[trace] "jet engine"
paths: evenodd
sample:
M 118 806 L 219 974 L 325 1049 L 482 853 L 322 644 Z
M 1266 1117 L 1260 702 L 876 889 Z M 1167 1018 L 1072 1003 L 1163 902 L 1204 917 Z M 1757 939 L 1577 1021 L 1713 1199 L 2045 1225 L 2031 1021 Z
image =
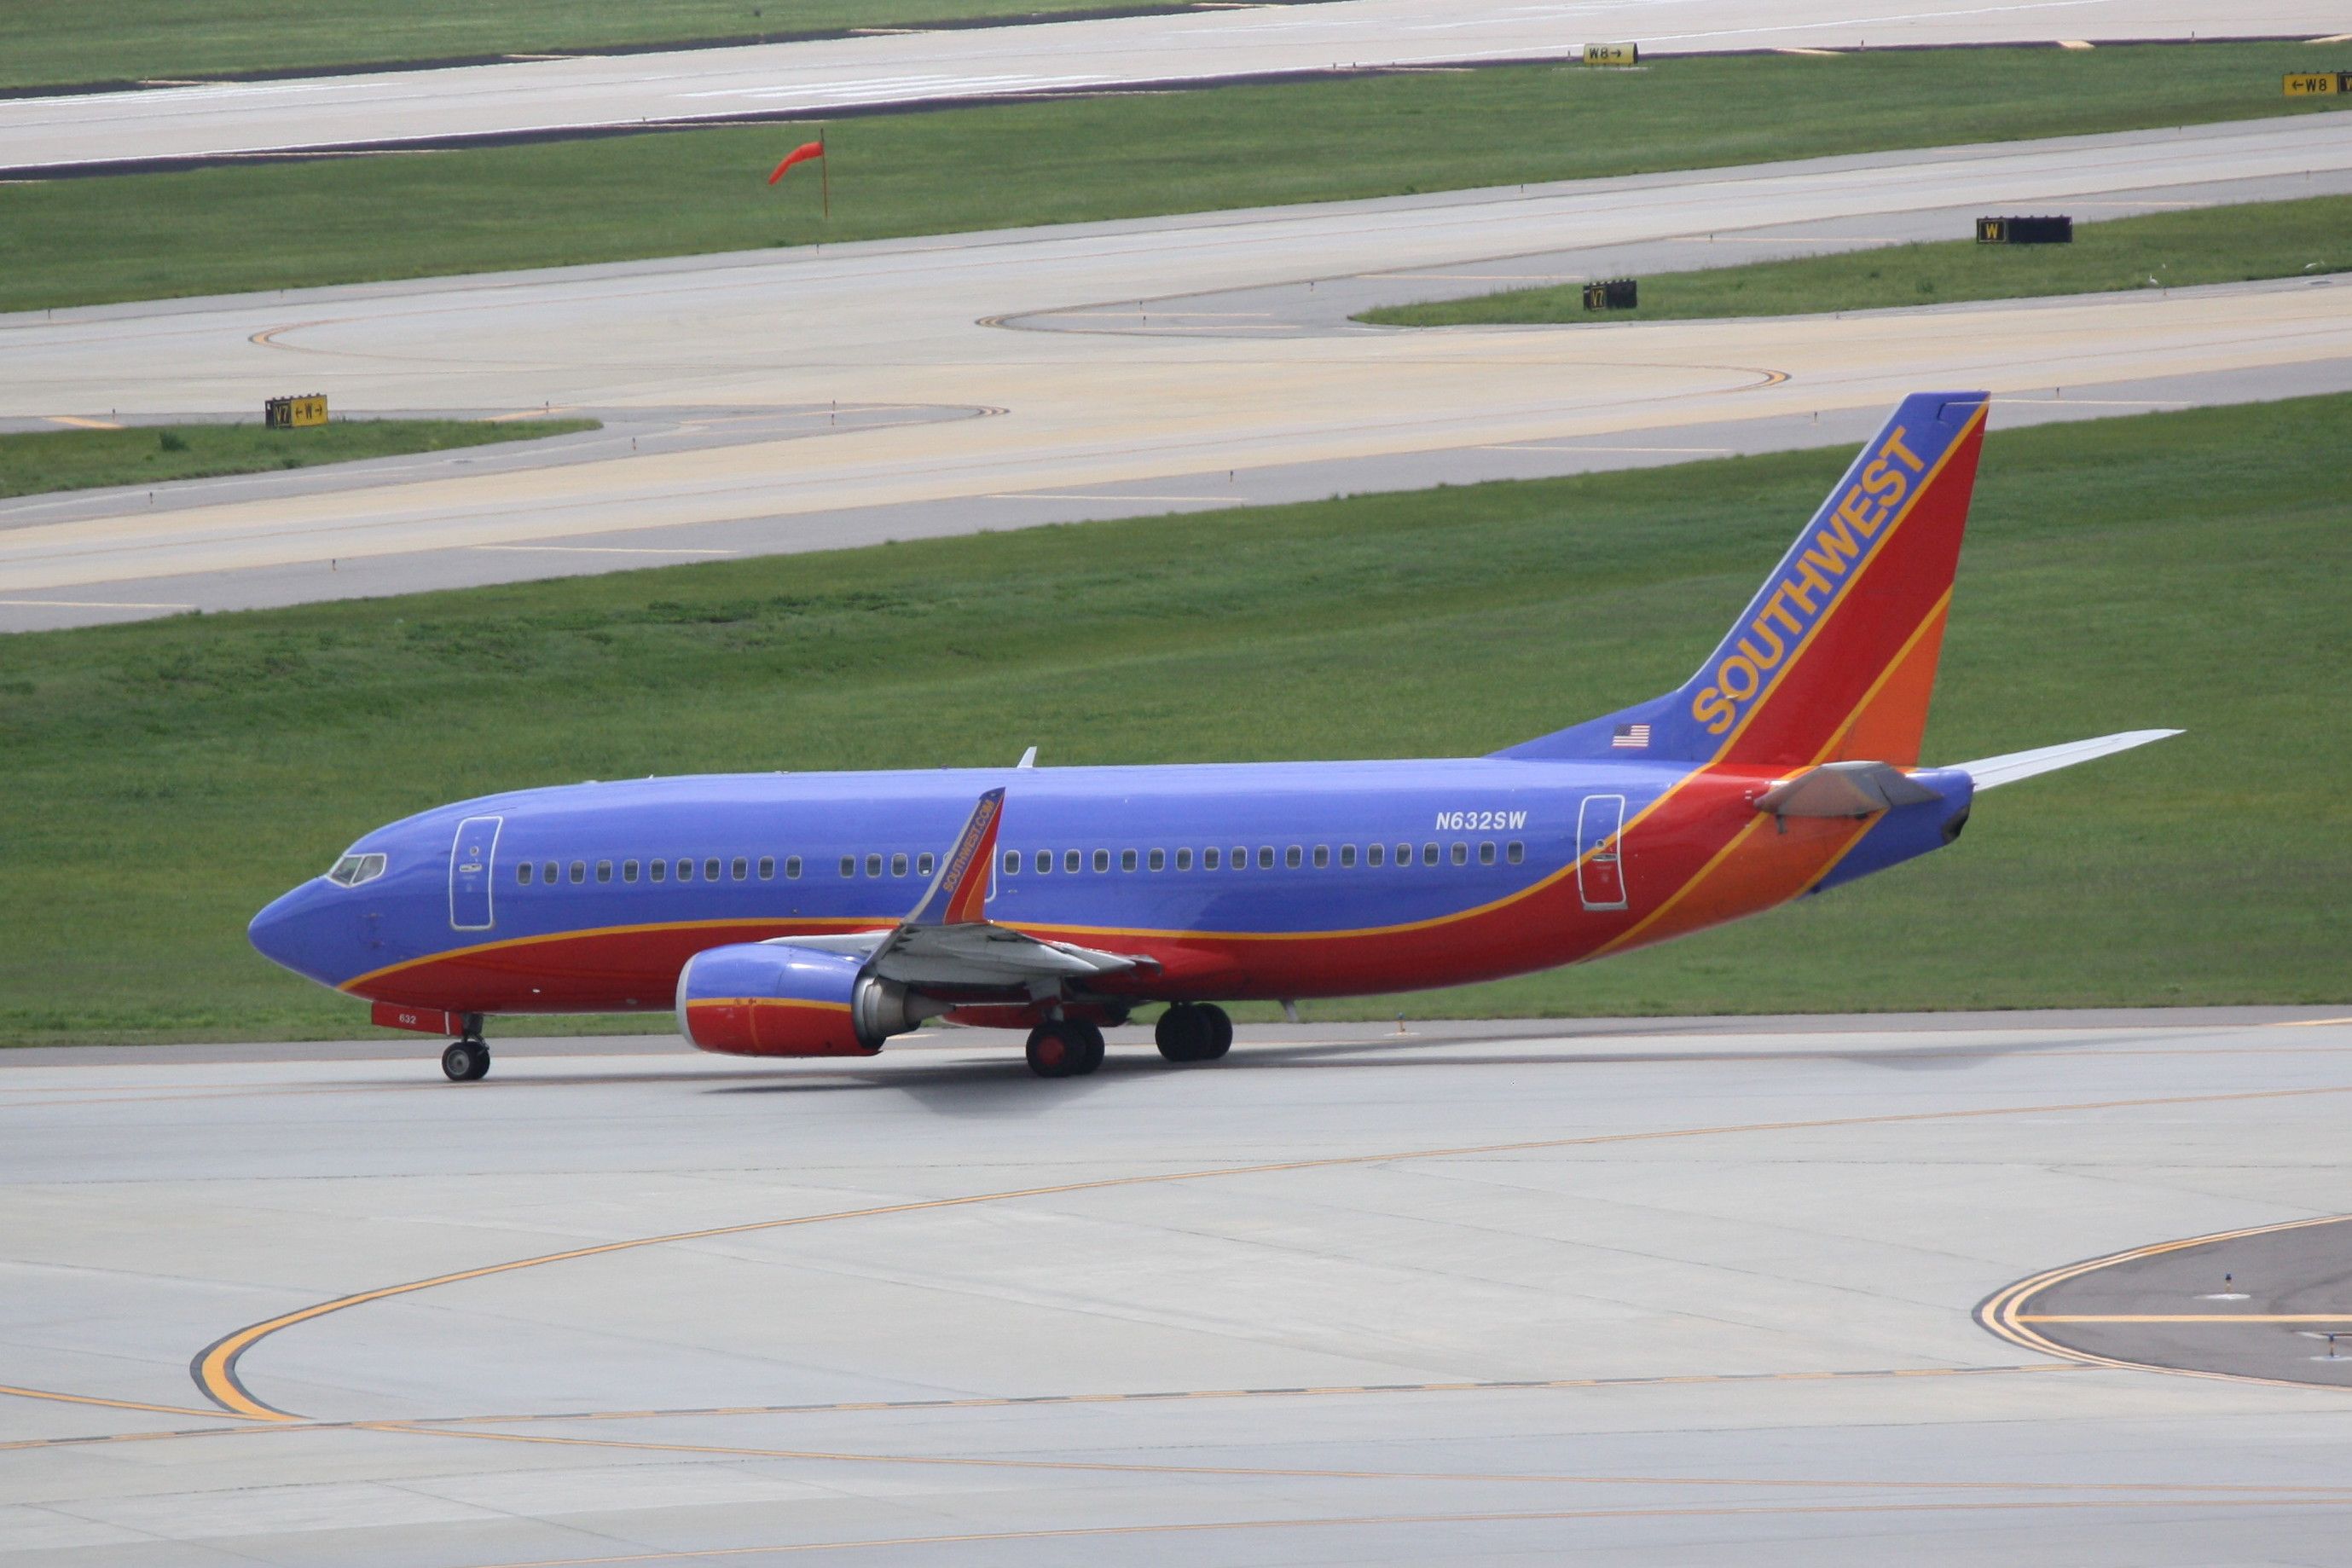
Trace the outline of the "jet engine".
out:
M 780 942 L 717 946 L 696 955 L 681 971 L 676 999 L 680 1030 L 688 1040 L 705 1051 L 739 1055 L 811 1057 L 874 1055 L 887 1037 L 914 1029 L 923 1019 L 946 1010 L 946 1007 L 912 995 L 902 985 L 862 975 L 863 958 Z

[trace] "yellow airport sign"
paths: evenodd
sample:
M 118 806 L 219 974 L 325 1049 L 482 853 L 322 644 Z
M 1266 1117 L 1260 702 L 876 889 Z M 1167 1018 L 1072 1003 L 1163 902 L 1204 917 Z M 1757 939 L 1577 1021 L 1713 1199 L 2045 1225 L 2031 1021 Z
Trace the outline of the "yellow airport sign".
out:
M 2334 96 L 2345 90 L 2344 79 L 2352 73 L 2319 72 L 2286 73 L 2284 78 L 2284 97 Z
M 1638 45 L 1632 43 L 1616 44 L 1588 44 L 1583 47 L 1582 60 L 1586 66 L 1605 66 L 1626 67 L 1635 65 L 1638 60 Z
M 328 404 L 324 393 L 268 398 L 265 407 L 266 422 L 270 428 L 297 428 L 322 426 L 328 423 Z

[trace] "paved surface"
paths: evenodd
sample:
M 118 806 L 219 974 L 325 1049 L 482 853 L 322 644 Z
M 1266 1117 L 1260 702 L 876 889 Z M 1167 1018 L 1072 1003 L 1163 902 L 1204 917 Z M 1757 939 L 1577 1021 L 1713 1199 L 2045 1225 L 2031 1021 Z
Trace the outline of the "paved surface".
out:
M 1223 1065 L 1170 1071 L 1125 1030 L 1100 1075 L 1045 1083 L 993 1037 L 933 1032 L 857 1065 L 732 1063 L 649 1040 L 509 1050 L 483 1085 L 441 1083 L 425 1041 L 392 1061 L 344 1047 L 0 1058 L 0 1562 L 50 1564 L 680 1562 L 1099 1563 L 1635 1561 L 1679 1563 L 2330 1563 L 2352 1518 L 2352 1439 L 2342 1391 L 2083 1365 L 1996 1339 L 1971 1319 L 1977 1302 L 2039 1269 L 2164 1240 L 2339 1213 L 2340 1130 L 2352 1087 L 2352 1019 L 2307 1009 L 2188 1013 L 1748 1020 L 1249 1030 Z
M 13 172 L 304 148 L 525 135 L 570 129 L 724 120 L 759 114 L 833 114 L 877 107 L 1393 65 L 1426 65 L 1575 53 L 1588 41 L 1637 41 L 1651 53 L 1986 42 L 2329 35 L 2347 27 L 2340 0 L 2254 0 L 2231 8 L 2223 26 L 2201 0 L 2019 0 L 1967 7 L 1905 0 L 1581 0 L 1473 6 L 1459 0 L 1346 0 L 1326 4 L 751 47 L 0 101 L 0 172 Z
M 2193 200 L 2236 183 L 2263 193 L 2343 188 L 2352 145 L 2335 115 L 2171 131 L 1921 152 L 1365 202 L 70 311 L 0 319 L 0 417 L 251 410 L 273 392 L 324 389 L 341 408 L 803 408 L 851 405 L 1004 410 L 1000 415 L 680 453 L 646 451 L 542 470 L 424 474 L 401 484 L 267 493 L 229 480 L 48 516 L 53 501 L 0 504 L 0 630 L 601 570 L 680 552 L 767 553 L 1058 521 L 1540 474 L 1859 438 L 1903 392 L 1928 384 L 1991 388 L 1997 423 L 2352 388 L 2352 287 L 2325 279 L 1820 318 L 1544 329 L 1296 330 L 1287 317 L 1143 332 L 1150 301 L 1222 291 L 1292 289 L 1377 270 L 1407 296 L 1492 287 L 1498 256 L 1539 256 L 1548 268 L 1661 242 L 1747 257 L 1806 249 L 1804 225 L 1849 241 L 1892 216 L 1999 206 Z M 1102 330 L 1043 332 L 1004 325 L 1089 310 Z
M 2032 1349 L 2053 1349 L 2100 1364 L 2160 1367 L 2352 1390 L 2352 1214 L 2165 1241 L 2053 1270 L 1994 1297 L 1980 1314 L 1994 1331 Z

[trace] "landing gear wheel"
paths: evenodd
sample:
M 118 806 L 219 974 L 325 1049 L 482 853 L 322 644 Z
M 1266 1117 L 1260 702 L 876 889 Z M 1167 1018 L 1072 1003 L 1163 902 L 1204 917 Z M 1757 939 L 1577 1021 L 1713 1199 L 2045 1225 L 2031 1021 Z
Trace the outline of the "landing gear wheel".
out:
M 486 1044 L 479 1040 L 460 1040 L 449 1045 L 443 1054 L 442 1066 L 446 1077 L 454 1082 L 475 1082 L 486 1077 L 490 1066 L 490 1053 Z
M 1105 1046 L 1100 1030 L 1088 1023 L 1065 1019 L 1040 1024 L 1029 1036 L 1025 1051 L 1032 1070 L 1038 1077 L 1054 1078 L 1083 1075 L 1094 1071 L 1103 1061 Z
M 1191 1063 L 1216 1060 L 1225 1054 L 1232 1042 L 1232 1024 L 1224 1010 L 1211 1004 L 1177 1003 L 1166 1009 L 1155 1027 L 1155 1040 L 1163 1058 L 1173 1063 Z

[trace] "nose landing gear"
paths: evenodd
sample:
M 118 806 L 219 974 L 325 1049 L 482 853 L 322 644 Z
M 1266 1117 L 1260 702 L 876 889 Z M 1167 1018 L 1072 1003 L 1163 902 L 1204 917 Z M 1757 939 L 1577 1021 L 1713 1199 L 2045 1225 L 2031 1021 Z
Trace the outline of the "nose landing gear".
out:
M 476 1082 L 485 1077 L 489 1071 L 491 1059 L 487 1043 L 478 1035 L 470 1035 L 450 1044 L 443 1053 L 442 1065 L 446 1077 L 454 1082 Z

